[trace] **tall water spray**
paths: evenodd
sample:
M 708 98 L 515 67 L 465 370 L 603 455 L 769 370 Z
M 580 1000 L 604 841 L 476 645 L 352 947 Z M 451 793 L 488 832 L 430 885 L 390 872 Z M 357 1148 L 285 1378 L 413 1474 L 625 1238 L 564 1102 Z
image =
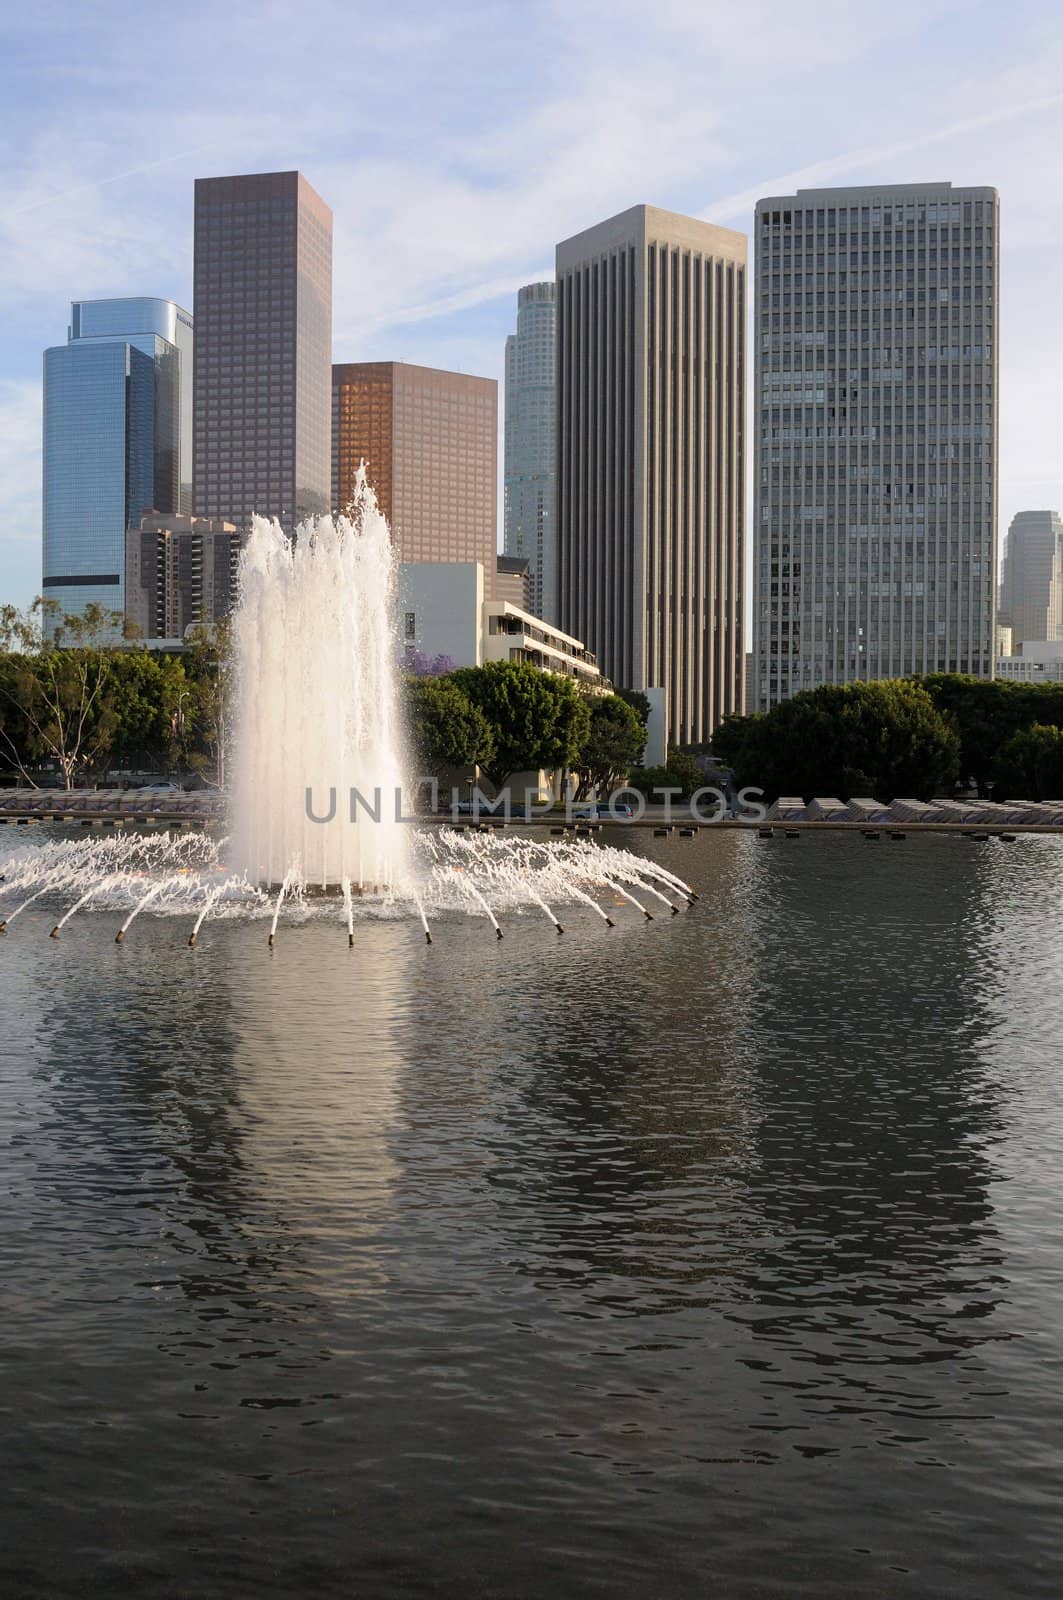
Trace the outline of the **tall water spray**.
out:
M 304 521 L 292 542 L 276 522 L 257 517 L 241 559 L 238 602 L 233 619 L 235 719 L 230 859 L 254 883 L 339 886 L 346 880 L 365 889 L 388 889 L 407 877 L 407 832 L 396 816 L 396 794 L 403 784 L 393 609 L 395 566 L 388 525 L 362 472 L 348 514 Z

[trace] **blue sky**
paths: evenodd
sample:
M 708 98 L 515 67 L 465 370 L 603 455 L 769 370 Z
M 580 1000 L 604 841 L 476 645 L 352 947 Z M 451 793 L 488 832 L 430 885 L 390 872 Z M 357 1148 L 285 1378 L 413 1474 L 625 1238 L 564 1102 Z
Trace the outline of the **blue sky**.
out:
M 890 3 L 774 0 L 540 0 L 364 5 L 359 0 L 167 5 L 94 0 L 91 6 L 40 0 L 0 16 L 0 601 L 28 602 L 40 584 L 40 351 L 64 340 L 70 299 L 140 293 L 191 301 L 193 177 L 300 167 L 335 210 L 335 353 L 338 360 L 396 358 L 499 376 L 518 285 L 551 272 L 555 240 L 642 200 L 749 231 L 755 197 L 812 184 L 948 180 L 998 185 L 1003 199 L 1001 532 L 1016 509 L 1063 505 L 1063 308 L 1063 9 L 1053 0 L 894 0 Z

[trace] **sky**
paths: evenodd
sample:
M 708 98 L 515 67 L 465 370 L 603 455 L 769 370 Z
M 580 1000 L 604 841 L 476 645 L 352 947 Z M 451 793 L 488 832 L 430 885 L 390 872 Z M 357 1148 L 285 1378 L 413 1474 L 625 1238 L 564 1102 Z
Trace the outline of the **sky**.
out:
M 805 186 L 923 181 L 997 185 L 1002 204 L 1000 532 L 1018 509 L 1063 508 L 1063 7 L 1054 0 L 849 0 L 654 0 L 391 1 L 333 0 L 188 0 L 179 8 L 149 0 L 41 0 L 0 10 L 0 601 L 24 605 L 40 590 L 41 350 L 65 340 L 71 299 L 139 294 L 173 298 L 191 310 L 193 178 L 299 167 L 335 211 L 334 350 L 336 360 L 400 359 L 500 378 L 519 285 L 553 275 L 554 243 L 633 204 L 646 202 L 751 232 L 755 199 Z

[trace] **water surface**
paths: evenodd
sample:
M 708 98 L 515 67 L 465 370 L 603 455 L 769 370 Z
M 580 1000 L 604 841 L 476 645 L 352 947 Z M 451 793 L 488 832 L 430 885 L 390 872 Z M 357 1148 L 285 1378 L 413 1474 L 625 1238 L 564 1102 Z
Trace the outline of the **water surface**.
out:
M 0 943 L 0 1269 L 4 1495 L 0 1576 L 5 1597 L 487 1596 L 838 1597 L 1059 1596 L 1063 1258 L 1060 1247 L 1063 844 L 1046 838 L 976 844 L 956 837 L 760 839 L 725 833 L 634 844 L 696 884 L 698 908 L 651 924 L 618 907 L 615 930 L 572 907 L 561 939 L 540 911 L 508 916 L 500 944 L 482 918 L 441 922 L 431 948 L 411 921 L 359 921 L 351 952 L 340 913 L 284 928 L 271 955 L 262 923 L 209 923 L 190 952 L 185 921 L 143 916 L 116 947 L 117 914 L 80 912 L 53 943 L 49 910 L 32 907 Z

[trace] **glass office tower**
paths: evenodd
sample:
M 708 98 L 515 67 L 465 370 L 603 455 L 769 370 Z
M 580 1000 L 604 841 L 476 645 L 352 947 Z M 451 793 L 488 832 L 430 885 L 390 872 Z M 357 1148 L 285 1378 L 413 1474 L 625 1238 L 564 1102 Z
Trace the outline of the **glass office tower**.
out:
M 147 511 L 176 512 L 188 509 L 191 496 L 191 410 L 192 318 L 172 301 L 150 298 L 74 302 L 67 344 L 44 351 L 43 498 L 43 596 L 57 602 L 64 614 L 81 614 L 91 602 L 119 612 L 124 608 L 125 531 Z
M 530 610 L 547 621 L 557 623 L 556 470 L 556 284 L 542 281 L 519 289 L 516 333 L 507 337 L 505 351 L 504 540 L 506 555 L 529 560 Z
M 759 200 L 756 213 L 756 410 L 754 585 L 755 710 L 766 711 L 802 689 L 940 671 L 988 677 L 993 673 L 997 510 L 999 206 L 995 189 L 937 183 L 810 190 Z
M 201 516 L 229 518 L 245 529 L 254 513 L 277 518 L 289 534 L 303 517 L 329 510 L 331 467 L 332 211 L 299 172 L 291 171 L 200 179 L 195 182 L 194 300 L 196 314 L 194 448 L 195 510 Z

